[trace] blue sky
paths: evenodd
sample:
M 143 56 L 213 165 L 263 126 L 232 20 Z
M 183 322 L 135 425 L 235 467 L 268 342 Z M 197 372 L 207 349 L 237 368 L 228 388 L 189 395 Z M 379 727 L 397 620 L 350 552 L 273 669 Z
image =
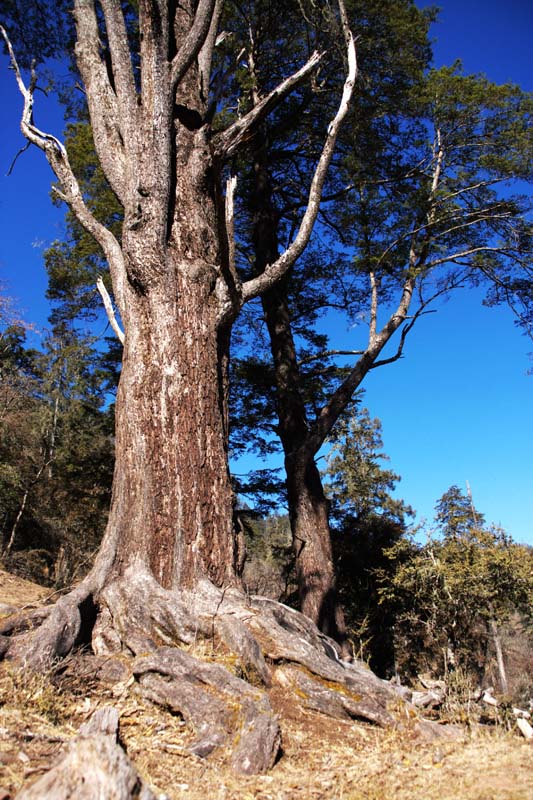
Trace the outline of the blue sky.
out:
M 397 493 L 414 506 L 420 518 L 432 519 L 435 502 L 452 483 L 464 489 L 469 481 L 475 504 L 489 522 L 500 524 L 517 540 L 533 544 L 533 377 L 526 374 L 532 365 L 527 355 L 533 346 L 515 326 L 512 314 L 505 308 L 483 308 L 480 294 L 465 292 L 455 296 L 436 313 L 421 320 L 410 336 L 404 360 L 371 373 L 367 382 L 365 402 L 372 414 L 382 418 L 384 447 L 391 459 L 391 466 L 403 477 Z M 527 90 L 533 90 L 533 61 L 531 45 L 533 26 L 533 4 L 528 0 L 441 0 L 439 21 L 433 28 L 435 66 L 440 66 L 461 58 L 465 72 L 483 72 L 490 80 L 515 82 Z
M 382 419 L 384 444 L 392 468 L 403 477 L 398 493 L 418 511 L 419 517 L 432 518 L 436 500 L 454 483 L 465 489 L 469 480 L 476 505 L 488 521 L 503 525 L 516 541 L 533 542 L 533 377 L 526 374 L 532 364 L 527 355 L 533 346 L 515 327 L 511 313 L 504 308 L 485 309 L 478 294 L 465 291 L 419 322 L 410 336 L 404 359 L 395 364 L 375 371 L 367 378 L 365 403 L 372 414 Z M 4 56 L 0 58 L 0 106 L 4 109 L 0 153 L 0 277 L 27 320 L 44 329 L 48 310 L 44 300 L 46 277 L 42 261 L 42 248 L 63 234 L 63 211 L 53 208 L 49 196 L 51 173 L 42 154 L 33 147 L 19 157 L 11 177 L 5 177 L 11 163 L 24 141 L 18 128 L 22 101 Z M 533 62 L 530 39 L 533 28 L 533 2 L 525 0 L 441 0 L 440 22 L 434 28 L 436 66 L 461 58 L 466 72 L 483 72 L 494 81 L 511 80 L 533 91 Z M 62 113 L 52 98 L 37 96 L 36 125 L 59 136 L 63 127 Z M 347 345 L 354 332 L 338 330 Z

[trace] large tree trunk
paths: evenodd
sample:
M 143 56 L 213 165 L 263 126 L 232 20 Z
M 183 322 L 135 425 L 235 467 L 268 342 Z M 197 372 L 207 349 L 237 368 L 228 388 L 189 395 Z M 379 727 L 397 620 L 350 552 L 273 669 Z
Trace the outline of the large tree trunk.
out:
M 221 212 L 217 198 L 217 175 L 212 163 L 206 126 L 201 123 L 206 107 L 197 64 L 192 66 L 182 81 L 169 124 L 174 133 L 162 160 L 161 174 L 150 150 L 141 156 L 139 184 L 125 208 L 122 248 L 127 279 L 122 287 L 114 286 L 116 295 L 122 293 L 122 316 L 125 332 L 123 364 L 116 405 L 116 463 L 108 534 L 116 543 L 114 571 L 120 573 L 134 561 L 142 561 L 164 588 L 189 587 L 205 576 L 218 586 L 234 582 L 236 558 L 232 522 L 232 493 L 228 470 L 225 422 L 225 375 L 221 357 L 226 347 L 227 330 L 220 325 L 220 304 L 216 289 L 222 262 Z M 161 194 L 166 194 L 166 225 L 161 220 Z M 158 85 L 147 85 L 146 94 L 157 98 Z M 169 175 L 167 157 L 174 163 Z
M 151 290 L 147 296 L 132 291 L 129 302 L 123 365 L 116 405 L 116 461 L 113 494 L 108 535 L 117 542 L 115 571 L 121 572 L 135 560 L 145 563 L 163 587 L 191 586 L 199 577 L 208 577 L 218 585 L 233 582 L 235 557 L 232 530 L 232 493 L 228 471 L 222 411 L 221 382 L 217 356 L 218 344 L 214 304 L 210 303 L 209 268 L 196 266 L 200 275 L 191 282 L 187 264 L 175 262 L 171 251 L 167 268 L 170 276 L 163 286 Z

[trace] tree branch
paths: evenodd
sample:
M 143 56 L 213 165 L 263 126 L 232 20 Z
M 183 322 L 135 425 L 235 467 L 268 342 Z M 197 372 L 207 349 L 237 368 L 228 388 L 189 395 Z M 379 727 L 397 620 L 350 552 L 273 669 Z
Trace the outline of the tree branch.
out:
M 217 39 L 217 35 L 220 18 L 223 6 L 223 0 L 216 0 L 208 33 L 199 53 L 198 60 L 201 83 L 201 89 L 204 100 L 207 101 L 209 94 L 211 70 L 214 47 Z
M 120 245 L 111 232 L 96 220 L 85 204 L 80 187 L 71 167 L 65 147 L 57 138 L 36 128 L 32 122 L 33 96 L 36 80 L 33 70 L 29 86 L 25 87 L 10 40 L 4 28 L 0 24 L 0 31 L 6 43 L 19 89 L 24 99 L 24 105 L 21 123 L 21 130 L 26 139 L 42 150 L 60 183 L 61 188 L 54 187 L 56 194 L 69 205 L 79 222 L 96 240 L 101 247 L 108 261 L 114 285 L 115 296 L 120 310 L 123 311 L 123 290 L 125 269 Z
M 370 343 L 374 342 L 376 337 L 377 329 L 378 298 L 378 281 L 376 278 L 375 272 L 371 271 L 369 275 L 371 290 L 371 299 L 370 322 L 369 339 Z
M 109 323 L 122 345 L 124 345 L 125 338 L 124 333 L 120 327 L 116 318 L 111 299 L 102 279 L 99 275 L 96 282 L 96 287 L 102 298 L 103 303 Z
M 171 64 L 170 73 L 171 88 L 172 94 L 194 60 L 199 54 L 204 44 L 209 33 L 215 12 L 216 0 L 199 0 L 195 16 L 192 24 Z
M 340 415 L 346 407 L 353 394 L 371 368 L 377 357 L 391 337 L 405 320 L 411 302 L 415 284 L 415 277 L 408 277 L 404 284 L 401 297 L 396 310 L 391 316 L 379 333 L 375 334 L 373 341 L 369 340 L 369 345 L 345 379 L 334 392 L 327 403 L 322 407 L 301 451 L 300 456 L 305 458 L 319 450 Z
M 481 252 L 495 252 L 509 254 L 510 248 L 490 246 L 478 246 L 445 256 L 434 260 L 426 265 L 425 269 L 429 271 L 431 269 L 440 264 L 450 262 L 454 262 L 461 258 Z
M 298 361 L 298 366 L 300 367 L 314 361 L 336 356 L 350 356 L 361 355 L 366 351 L 362 350 L 351 350 L 331 349 L 315 354 L 307 356 Z
M 95 145 L 101 165 L 114 192 L 124 207 L 126 198 L 126 166 L 124 148 L 125 132 L 121 131 L 119 115 L 117 111 L 117 98 L 110 82 L 110 77 L 101 55 L 101 46 L 97 20 L 93 0 L 74 0 L 74 15 L 77 32 L 77 41 L 75 47 L 76 59 L 85 88 L 85 94 L 89 109 Z
M 311 183 L 308 204 L 295 239 L 283 254 L 260 275 L 246 282 L 243 287 L 243 303 L 259 295 L 272 286 L 285 275 L 306 247 L 311 235 L 319 210 L 322 191 L 340 127 L 347 113 L 352 95 L 357 72 L 356 52 L 353 37 L 348 31 L 348 73 L 344 86 L 342 98 L 336 115 L 328 127 L 327 137 Z
M 131 60 L 127 32 L 123 12 L 119 0 L 101 0 L 101 5 L 104 13 L 107 35 L 111 56 L 111 61 L 115 90 L 118 100 L 119 116 L 123 139 L 126 150 L 131 150 L 136 147 L 139 134 L 138 127 L 137 96 Z
M 231 176 L 226 183 L 225 208 L 225 221 L 228 246 L 228 263 L 230 271 L 237 285 L 239 282 L 235 262 L 235 245 L 234 222 L 234 197 L 237 181 L 236 176 Z
M 218 134 L 213 138 L 211 148 L 214 159 L 224 160 L 232 156 L 243 142 L 247 140 L 260 123 L 279 103 L 289 92 L 303 81 L 315 68 L 323 56 L 315 51 L 303 67 L 282 82 L 243 117 L 235 122 L 227 129 Z
M 451 284 L 447 284 L 436 291 L 428 298 L 424 300 L 421 295 L 422 287 L 419 287 L 420 299 L 420 305 L 407 324 L 402 329 L 401 336 L 397 351 L 395 355 L 389 358 L 374 362 L 370 369 L 374 369 L 387 364 L 393 363 L 401 358 L 406 338 L 416 322 L 422 316 L 431 313 L 436 313 L 436 309 L 428 310 L 425 309 L 438 298 L 444 295 L 448 292 L 461 286 L 466 276 L 464 275 L 455 277 L 451 280 Z

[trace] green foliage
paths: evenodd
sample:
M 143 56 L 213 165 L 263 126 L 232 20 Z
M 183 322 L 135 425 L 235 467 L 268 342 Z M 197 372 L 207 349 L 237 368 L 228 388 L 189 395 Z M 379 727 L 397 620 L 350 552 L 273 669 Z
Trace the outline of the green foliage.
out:
M 393 636 L 394 616 L 393 609 L 380 607 L 378 600 L 381 582 L 387 581 L 394 573 L 398 563 L 388 555 L 392 547 L 405 545 L 406 540 L 406 518 L 415 512 L 401 500 L 391 495 L 400 479 L 396 473 L 381 466 L 388 458 L 382 451 L 383 445 L 380 420 L 371 417 L 367 409 L 356 408 L 348 418 L 339 422 L 334 430 L 324 475 L 326 479 L 325 489 L 331 504 L 331 513 L 335 526 L 332 532 L 332 541 L 337 568 L 338 592 L 344 608 L 348 627 L 357 655 L 369 662 L 373 670 L 382 675 L 388 675 L 394 671 L 394 655 Z
M 261 594 L 286 603 L 295 589 L 292 573 L 292 550 L 289 517 L 275 514 L 263 517 L 247 509 L 242 509 L 237 512 L 239 525 L 242 530 L 245 539 L 247 556 L 243 576 L 243 581 L 247 591 L 253 594 Z
M 532 295 L 532 197 L 518 193 L 533 179 L 533 149 L 532 126 L 533 96 L 514 85 L 495 85 L 480 75 L 463 75 L 459 64 L 431 71 L 411 86 L 400 111 L 384 120 L 376 118 L 371 136 L 361 138 L 357 129 L 344 131 L 344 180 L 354 182 L 354 191 L 347 202 L 338 200 L 333 218 L 353 253 L 354 276 L 364 294 L 370 271 L 375 275 L 379 302 L 385 306 L 395 299 L 407 276 L 416 278 L 419 295 L 417 308 L 422 309 L 455 289 L 482 283 L 487 287 L 487 303 L 510 302 L 520 323 L 529 331 Z
M 470 534 L 475 535 L 475 530 L 484 525 L 484 516 L 475 509 L 471 499 L 463 494 L 458 486 L 452 485 L 439 500 L 436 506 L 436 514 L 435 519 L 442 533 L 445 538 L 459 537 L 466 537 Z
M 481 527 L 482 516 L 476 511 L 474 520 L 470 500 L 452 486 L 437 504 L 437 521 L 440 527 L 441 538 L 431 536 L 423 546 L 402 541 L 392 547 L 386 555 L 397 565 L 393 573 L 379 575 L 380 607 L 395 612 L 395 644 L 400 671 L 412 675 L 427 669 L 442 674 L 447 668 L 461 666 L 481 681 L 490 657 L 494 623 L 500 629 L 517 613 L 530 624 L 533 605 L 533 553 L 531 548 L 516 544 L 502 529 Z
M 48 285 L 47 296 L 54 306 L 51 318 L 52 326 L 84 319 L 93 319 L 103 314 L 101 299 L 95 287 L 98 276 L 103 275 L 109 291 L 109 280 L 106 263 L 102 253 L 95 241 L 76 220 L 71 211 L 66 214 L 67 240 L 54 242 L 45 254 L 45 264 L 48 274 Z M 90 125 L 82 119 L 67 126 L 65 141 L 71 165 L 81 187 L 86 204 L 97 220 L 106 226 L 120 241 L 123 212 L 103 173 L 96 154 Z
M 21 66 L 29 68 L 33 61 L 41 62 L 46 59 L 60 57 L 66 53 L 73 40 L 73 22 L 70 12 L 70 0 L 6 0 L 0 0 L 0 21 L 9 33 L 12 43 L 16 48 L 18 61 Z
M 327 491 L 332 503 L 333 516 L 341 526 L 345 525 L 348 518 L 357 525 L 370 515 L 381 515 L 401 524 L 405 517 L 413 514 L 412 509 L 401 500 L 393 498 L 391 494 L 400 478 L 395 472 L 381 468 L 381 462 L 389 459 L 381 450 L 383 445 L 380 419 L 371 418 L 367 409 L 363 408 L 346 419 L 341 419 L 336 426 L 327 458 L 327 468 L 324 474 L 328 478 Z

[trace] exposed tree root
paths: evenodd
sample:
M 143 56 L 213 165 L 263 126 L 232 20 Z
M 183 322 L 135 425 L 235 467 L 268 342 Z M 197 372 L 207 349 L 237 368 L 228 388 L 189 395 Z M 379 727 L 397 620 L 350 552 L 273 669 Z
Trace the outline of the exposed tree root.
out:
M 192 748 L 193 753 L 200 756 L 206 756 L 219 746 L 227 742 L 233 744 L 232 763 L 236 771 L 249 774 L 267 771 L 273 764 L 280 746 L 280 730 L 266 694 L 233 675 L 221 665 L 203 663 L 177 648 L 158 648 L 154 654 L 136 659 L 133 668 L 134 675 L 139 679 L 142 692 L 147 698 L 181 713 L 195 727 L 198 737 Z
M 386 727 L 408 725 L 431 737 L 443 732 L 441 727 L 418 719 L 417 711 L 393 685 L 376 677 L 360 662 L 342 662 L 336 643 L 321 633 L 311 621 L 293 609 L 262 597 L 248 597 L 236 589 L 221 590 L 204 580 L 192 591 L 171 591 L 163 589 L 143 566 L 136 565 L 98 590 L 88 581 L 57 602 L 38 629 L 18 633 L 15 626 L 11 638 L 2 637 L 6 657 L 38 669 L 46 668 L 81 644 L 91 644 L 95 671 L 103 670 L 108 659 L 107 676 L 112 681 L 132 677 L 136 690 L 154 702 L 182 715 L 195 731 L 196 739 L 190 751 L 203 758 L 222 746 L 236 771 L 249 774 L 269 770 L 280 750 L 280 728 L 267 694 L 271 687 L 283 687 L 301 707 L 341 719 L 356 718 Z M 106 754 L 109 744 L 94 744 L 94 757 L 121 762 L 121 756 Z M 228 667 L 196 657 L 209 649 L 226 655 L 220 659 Z M 76 745 L 83 750 L 90 746 L 86 743 Z
M 19 800 L 64 800 L 69 797 L 78 800 L 94 800 L 94 798 L 116 798 L 120 800 L 155 800 L 156 796 L 142 780 L 117 740 L 118 724 L 118 714 L 114 708 L 101 708 L 95 713 L 89 722 L 82 726 L 76 739 L 68 745 L 55 766 L 27 789 L 23 789 L 17 796 Z

